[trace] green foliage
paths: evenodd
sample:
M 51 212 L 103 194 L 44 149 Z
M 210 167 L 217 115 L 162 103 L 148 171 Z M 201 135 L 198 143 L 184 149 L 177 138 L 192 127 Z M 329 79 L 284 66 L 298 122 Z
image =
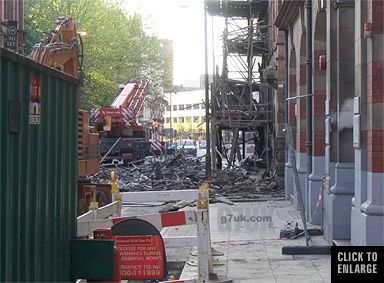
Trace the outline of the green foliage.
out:
M 180 123 L 177 123 L 174 127 L 177 131 L 179 133 L 183 133 L 185 130 L 184 124 Z
M 150 95 L 146 100 L 145 105 L 155 114 L 160 116 L 163 109 L 163 92 L 164 70 L 166 63 L 162 54 L 162 48 L 161 41 L 155 37 L 148 37 L 143 30 L 141 16 L 137 14 L 127 17 L 125 11 L 117 4 L 107 0 L 26 0 L 25 5 L 26 50 L 29 55 L 34 44 L 38 43 L 44 36 L 43 32 L 48 32 L 55 28 L 55 21 L 60 16 L 71 15 L 77 26 L 77 31 L 84 31 L 88 34 L 83 38 L 84 46 L 84 62 L 83 66 L 84 78 L 84 85 L 81 89 L 81 108 L 88 109 L 94 107 L 110 105 L 117 94 L 119 84 L 126 82 L 130 79 L 139 80 L 145 78 L 150 80 Z

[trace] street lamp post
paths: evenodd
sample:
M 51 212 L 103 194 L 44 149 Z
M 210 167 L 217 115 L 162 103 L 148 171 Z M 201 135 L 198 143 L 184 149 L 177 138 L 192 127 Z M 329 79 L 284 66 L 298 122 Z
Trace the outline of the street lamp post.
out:
M 209 89 L 208 62 L 208 43 L 207 20 L 207 5 L 206 0 L 204 2 L 204 33 L 205 55 L 205 101 L 206 131 L 206 156 L 205 160 L 206 170 L 206 178 L 209 180 L 211 176 L 211 167 L 210 136 L 210 127 L 209 122 L 210 124 L 209 113 Z

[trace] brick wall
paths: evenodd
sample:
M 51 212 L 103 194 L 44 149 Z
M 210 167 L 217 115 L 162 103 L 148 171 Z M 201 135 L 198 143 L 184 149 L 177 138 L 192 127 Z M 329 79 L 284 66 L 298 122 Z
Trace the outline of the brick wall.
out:
M 384 48 L 383 44 L 384 32 L 384 2 L 380 0 L 373 0 L 368 1 L 367 10 L 367 20 L 371 23 L 373 38 L 368 40 L 372 41 L 368 50 L 367 71 L 367 92 L 368 126 L 366 134 L 367 144 L 367 167 L 368 171 L 376 173 L 384 173 L 384 95 Z

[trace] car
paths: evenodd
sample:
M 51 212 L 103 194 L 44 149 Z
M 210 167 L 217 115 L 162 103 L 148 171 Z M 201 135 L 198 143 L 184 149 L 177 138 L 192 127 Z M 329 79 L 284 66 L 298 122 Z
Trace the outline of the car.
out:
M 182 152 L 187 154 L 190 155 L 196 156 L 197 154 L 197 148 L 194 140 L 179 140 L 174 143 L 175 144 L 170 145 L 167 152 Z

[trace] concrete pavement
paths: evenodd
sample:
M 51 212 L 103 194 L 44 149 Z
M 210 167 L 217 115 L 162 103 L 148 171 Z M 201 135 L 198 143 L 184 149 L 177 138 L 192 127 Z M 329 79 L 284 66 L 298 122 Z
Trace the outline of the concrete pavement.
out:
M 279 239 L 279 233 L 283 223 L 287 221 L 296 221 L 301 222 L 298 211 L 287 201 L 270 201 L 266 202 L 238 203 L 232 206 L 225 204 L 210 204 L 210 215 L 211 237 L 214 248 L 224 252 L 224 256 L 216 257 L 225 264 L 213 268 L 220 278 L 230 278 L 235 282 L 247 283 L 264 282 L 330 282 L 331 274 L 330 255 L 304 255 L 298 256 L 282 255 L 281 251 L 283 246 L 290 245 L 306 245 L 303 236 L 296 239 Z M 171 227 L 163 231 L 163 235 L 173 235 L 188 236 L 196 233 L 194 228 L 186 227 Z M 181 279 L 197 278 L 197 267 L 186 264 L 181 275 Z M 312 237 L 312 245 L 326 245 L 325 240 L 320 236 Z M 195 256 L 190 256 L 188 260 L 196 260 Z

